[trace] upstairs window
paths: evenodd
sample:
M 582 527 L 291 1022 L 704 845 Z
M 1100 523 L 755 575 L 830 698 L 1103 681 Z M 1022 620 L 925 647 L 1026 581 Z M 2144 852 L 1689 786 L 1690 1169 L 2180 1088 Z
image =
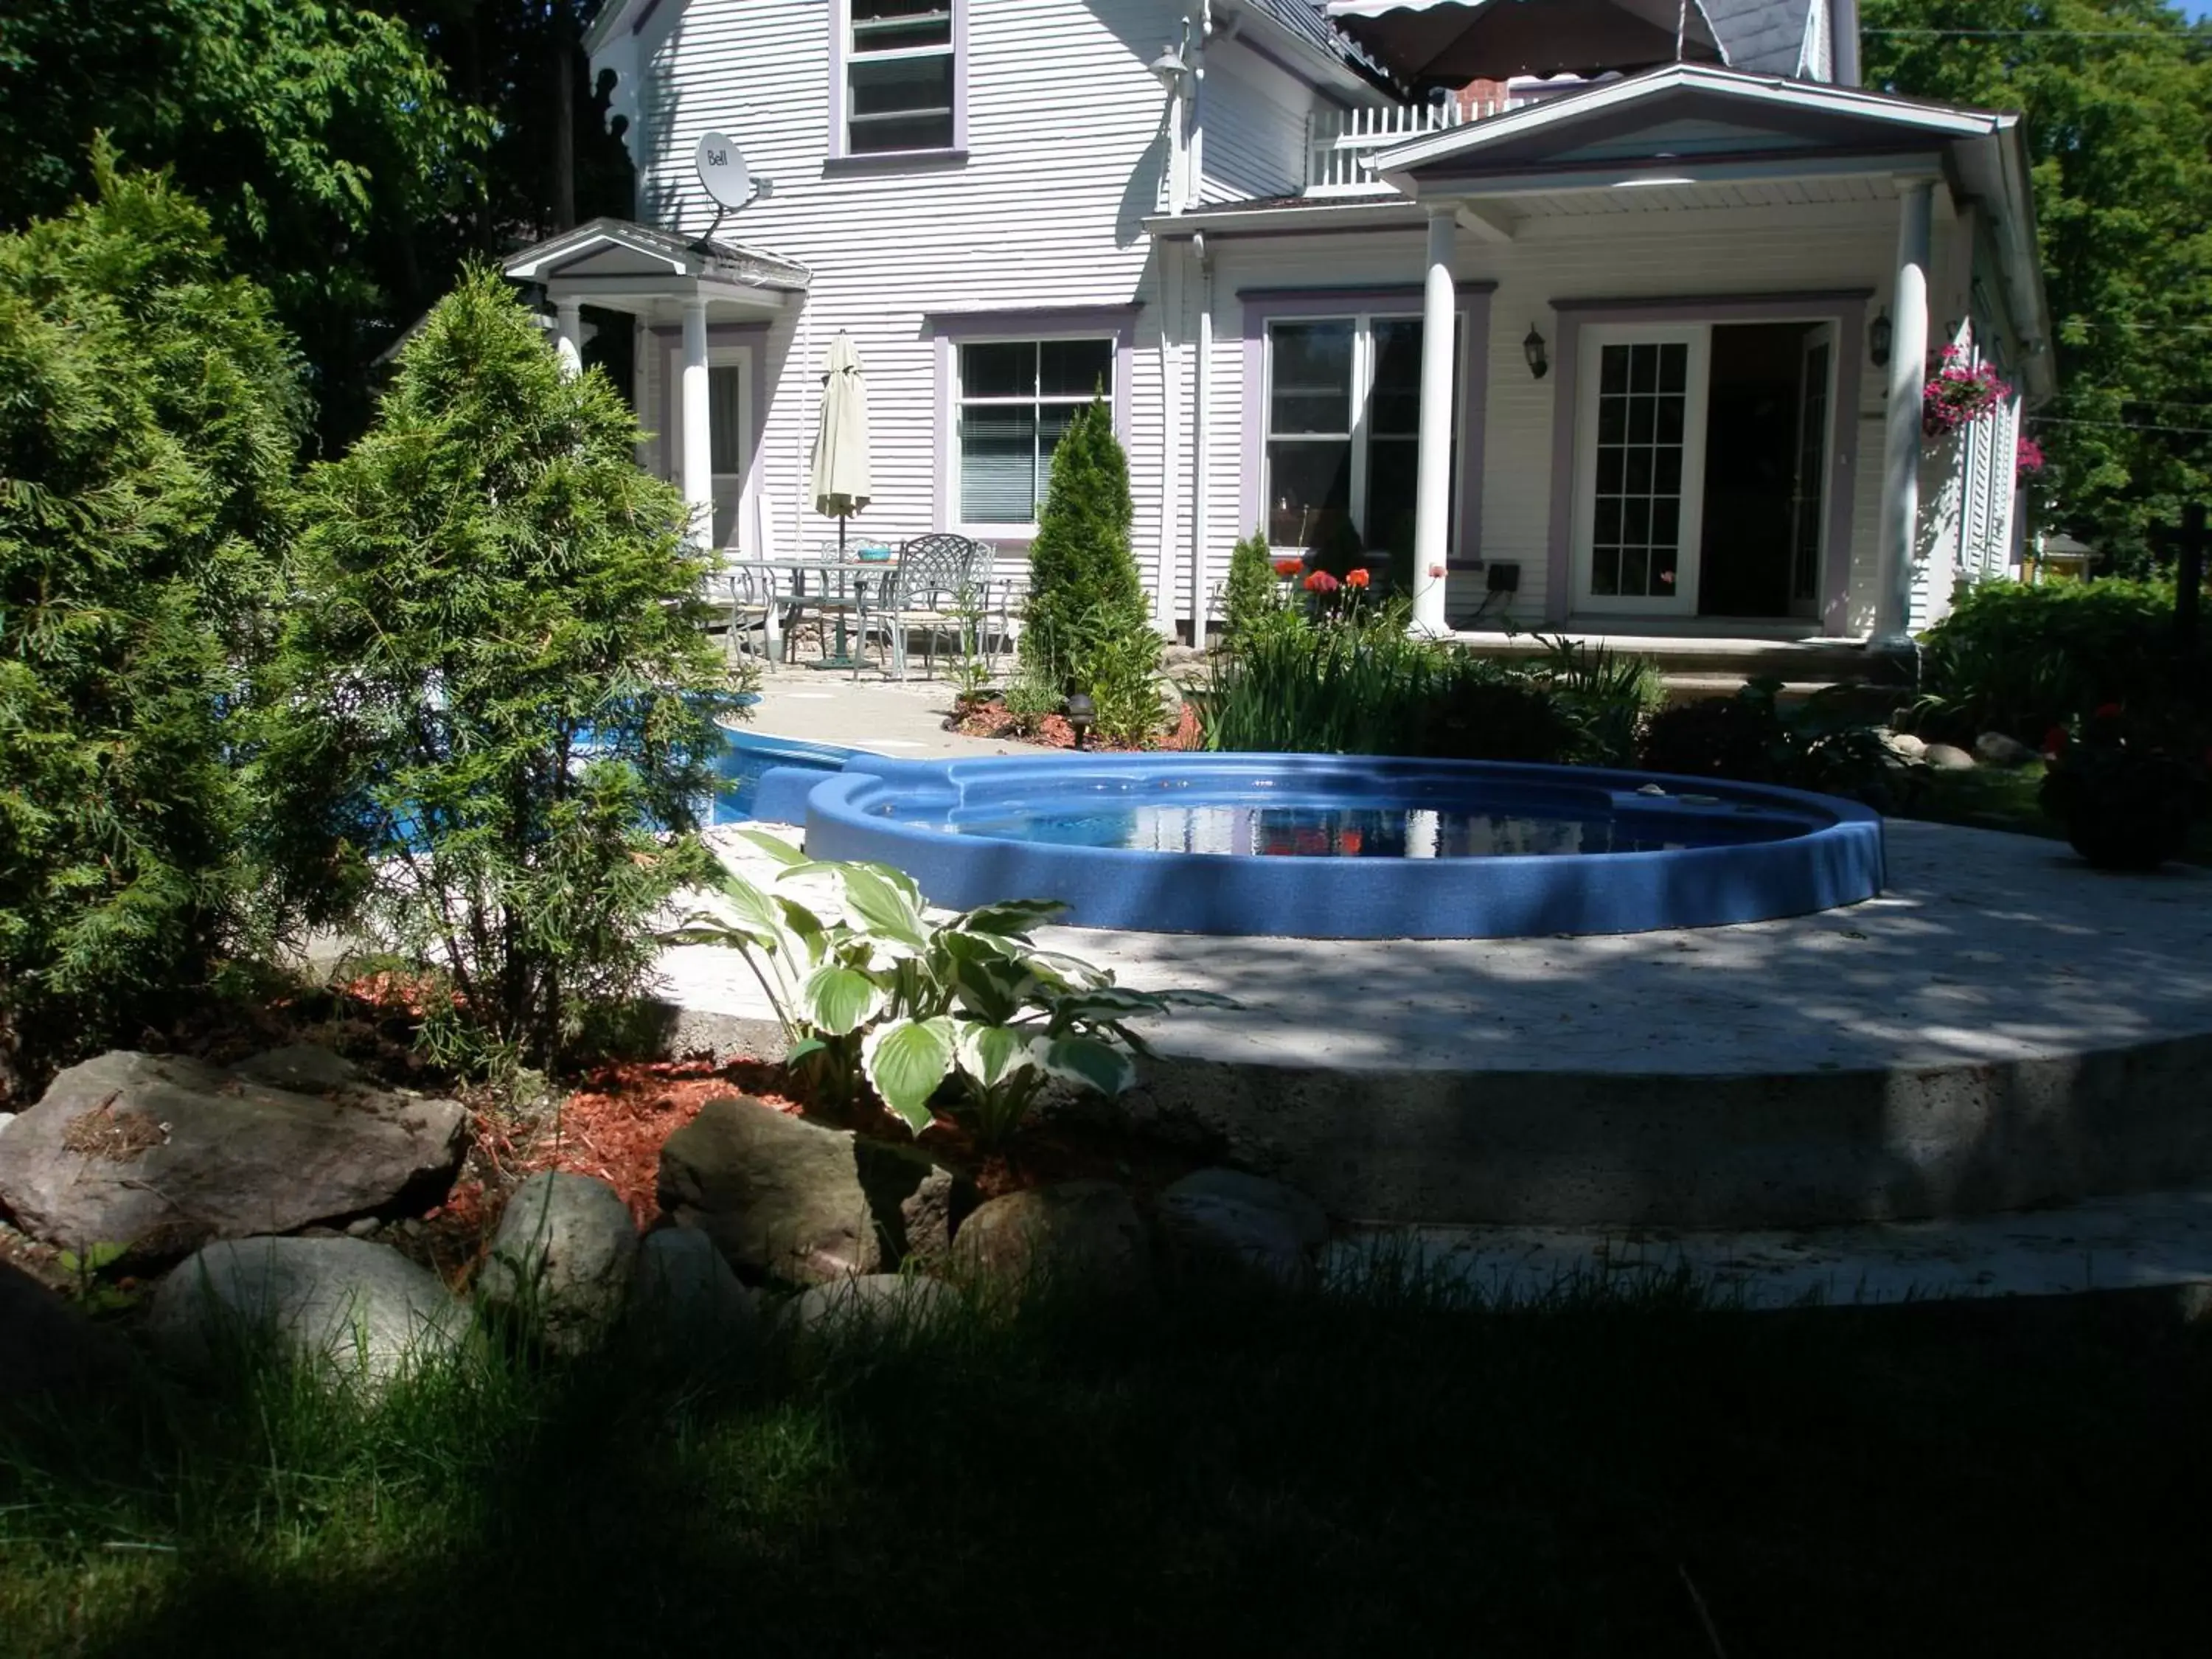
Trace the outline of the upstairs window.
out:
M 951 150 L 959 147 L 963 86 L 959 0 L 842 0 L 844 34 L 842 65 L 842 155 L 860 155 Z

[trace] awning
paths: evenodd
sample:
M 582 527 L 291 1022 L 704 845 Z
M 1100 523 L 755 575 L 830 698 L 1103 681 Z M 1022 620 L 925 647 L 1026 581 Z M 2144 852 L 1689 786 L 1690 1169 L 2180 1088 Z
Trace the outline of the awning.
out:
M 1384 64 L 1414 83 L 1458 87 L 1480 80 L 1505 80 L 1516 76 L 1595 75 L 1611 70 L 1632 70 L 1681 59 L 1723 64 L 1727 59 L 1698 0 L 1328 0 L 1328 17 Z

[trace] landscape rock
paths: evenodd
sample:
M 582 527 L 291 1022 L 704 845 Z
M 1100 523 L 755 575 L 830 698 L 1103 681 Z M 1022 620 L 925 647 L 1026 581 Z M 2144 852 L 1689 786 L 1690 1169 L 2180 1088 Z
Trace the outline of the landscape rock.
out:
M 952 1176 L 941 1188 L 932 1184 L 944 1172 L 920 1150 L 827 1127 L 775 1110 L 747 1097 L 708 1101 L 693 1121 L 670 1136 L 662 1151 L 658 1185 L 661 1207 L 681 1224 L 706 1233 L 738 1273 L 809 1284 L 872 1273 L 896 1265 L 913 1248 L 926 1253 L 936 1244 L 940 1210 L 945 1231 L 956 1222 L 963 1184 Z
M 1911 733 L 1890 732 L 1883 734 L 1883 742 L 1891 752 L 1908 761 L 1923 760 L 1929 745 L 1923 738 Z
M 655 1338 L 686 1347 L 711 1349 L 749 1340 L 757 1332 L 759 1316 L 753 1295 L 738 1280 L 710 1238 L 700 1231 L 679 1227 L 658 1230 L 642 1240 L 634 1264 L 629 1313 L 635 1323 Z
M 1972 769 L 1977 763 L 1973 757 L 1962 749 L 1948 744 L 1938 743 L 1926 745 L 1922 757 L 1929 766 L 1939 770 L 1958 770 Z
M 2015 768 L 2026 765 L 2039 758 L 2036 750 L 2005 733 L 1992 731 L 1981 733 L 1975 741 L 1974 756 L 1983 764 L 2003 768 Z
M 846 1279 L 811 1287 L 784 1306 L 779 1321 L 799 1333 L 818 1332 L 854 1322 L 866 1323 L 927 1321 L 957 1305 L 959 1296 L 948 1284 L 925 1276 L 879 1273 Z
M 0 1133 L 4 1133 L 8 1128 L 15 1120 L 16 1114 L 9 1113 L 0 1113 Z
M 955 1238 L 954 1261 L 988 1279 L 1026 1288 L 1048 1284 L 1101 1293 L 1127 1293 L 1141 1290 L 1150 1282 L 1152 1254 L 1145 1225 L 1128 1194 L 1109 1182 L 1080 1181 L 1001 1195 L 983 1204 L 967 1218 Z
M 1305 1193 L 1282 1182 L 1238 1170 L 1218 1167 L 1198 1170 L 1162 1190 L 1161 1203 L 1200 1198 L 1231 1202 L 1281 1213 L 1302 1247 L 1312 1250 L 1326 1243 L 1331 1235 L 1328 1217 L 1322 1206 Z
M 258 1237 L 210 1244 L 181 1263 L 161 1281 L 152 1298 L 147 1328 L 156 1341 L 181 1360 L 199 1361 L 224 1341 L 265 1329 L 293 1357 L 373 1385 L 388 1381 L 410 1364 L 434 1360 L 453 1351 L 468 1324 L 465 1310 L 436 1277 L 386 1247 L 353 1238 Z
M 63 1072 L 0 1141 L 0 1204 L 32 1237 L 75 1249 L 117 1243 L 136 1257 L 177 1256 L 212 1240 L 284 1232 L 443 1194 L 462 1157 L 465 1115 L 457 1103 L 386 1092 L 301 1059 L 278 1068 L 330 1092 L 304 1092 L 181 1057 L 114 1050 Z
M 64 1395 L 82 1404 L 126 1383 L 133 1369 L 128 1342 L 113 1329 L 96 1324 L 43 1283 L 9 1262 L 0 1261 L 0 1407 L 35 1398 Z
M 484 1307 L 532 1319 L 546 1346 L 561 1352 L 577 1353 L 592 1346 L 620 1318 L 629 1289 L 639 1241 L 629 1208 L 610 1184 L 589 1176 L 567 1172 L 544 1172 L 529 1176 L 510 1195 L 476 1285 L 477 1300 Z

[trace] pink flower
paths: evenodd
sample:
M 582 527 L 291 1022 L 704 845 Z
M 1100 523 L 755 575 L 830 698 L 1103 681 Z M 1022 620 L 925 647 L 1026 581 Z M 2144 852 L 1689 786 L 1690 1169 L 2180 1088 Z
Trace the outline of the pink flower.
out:
M 2022 475 L 2039 473 L 2046 465 L 2046 459 L 2039 441 L 2033 438 L 2023 436 L 2017 441 L 2015 457 L 2016 471 Z
M 1304 586 L 1307 591 L 1321 594 L 1327 594 L 1337 591 L 1341 585 L 1335 576 L 1325 570 L 1315 570 L 1305 578 Z
M 1446 566 L 1439 563 L 1429 565 L 1427 574 L 1430 578 L 1435 580 L 1443 580 L 1447 574 Z

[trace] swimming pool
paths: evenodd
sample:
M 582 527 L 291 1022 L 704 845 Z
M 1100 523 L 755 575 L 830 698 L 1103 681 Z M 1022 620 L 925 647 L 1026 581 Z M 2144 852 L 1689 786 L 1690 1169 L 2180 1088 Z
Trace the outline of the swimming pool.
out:
M 1328 755 L 1064 755 L 909 763 L 856 755 L 831 776 L 765 772 L 757 788 L 775 798 L 776 815 L 803 820 L 811 854 L 883 860 L 909 872 L 933 902 L 958 908 L 1016 896 L 1061 899 L 1076 925 L 1168 932 L 1344 938 L 1512 937 L 1644 931 L 1767 920 L 1861 902 L 1881 890 L 1884 854 L 1879 816 L 1856 804 L 1781 788 L 1593 769 Z

